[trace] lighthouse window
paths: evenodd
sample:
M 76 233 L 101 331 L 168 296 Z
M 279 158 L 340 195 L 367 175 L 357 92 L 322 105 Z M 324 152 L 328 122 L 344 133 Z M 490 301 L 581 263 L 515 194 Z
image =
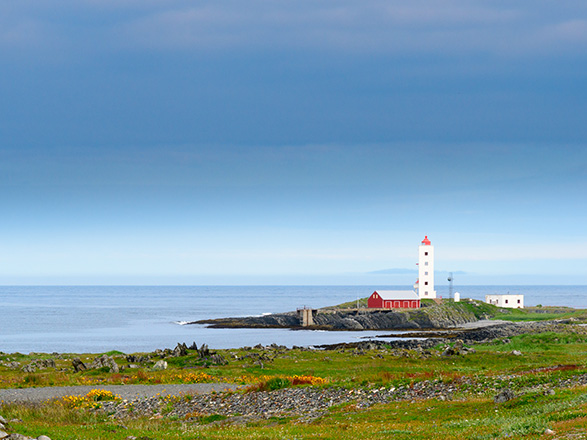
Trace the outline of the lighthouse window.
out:
M 425 272 L 425 275 L 428 275 L 428 272 Z
M 521 302 L 520 298 L 519 300 L 518 298 L 517 303 L 520 304 Z
M 508 302 L 507 298 L 505 301 L 506 305 Z
M 428 252 L 424 252 L 426 253 L 423 255 L 428 256 Z
M 425 266 L 428 266 L 428 262 L 425 262 Z
M 426 280 L 425 285 L 428 285 L 428 282 Z

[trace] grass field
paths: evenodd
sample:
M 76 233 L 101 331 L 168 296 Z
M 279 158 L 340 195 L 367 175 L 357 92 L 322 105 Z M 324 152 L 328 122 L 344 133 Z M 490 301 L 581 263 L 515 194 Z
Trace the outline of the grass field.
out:
M 587 377 L 587 332 L 585 327 L 571 323 L 554 325 L 543 333 L 522 335 L 473 346 L 475 353 L 442 357 L 443 345 L 431 350 L 402 350 L 387 348 L 363 351 L 353 349 L 325 351 L 272 348 L 217 350 L 229 362 L 225 365 L 207 365 L 194 350 L 185 356 L 166 359 L 170 367 L 164 371 L 152 371 L 148 366 L 111 373 L 105 368 L 73 373 L 70 360 L 76 356 L 87 362 L 97 355 L 59 355 L 55 367 L 28 373 L 6 366 L 13 361 L 22 365 L 51 355 L 0 354 L 0 387 L 34 387 L 64 385 L 137 384 L 165 383 L 226 382 L 252 385 L 251 390 L 267 389 L 263 384 L 277 384 L 276 388 L 292 385 L 284 377 L 309 376 L 321 379 L 316 387 L 343 387 L 349 390 L 389 389 L 395 387 L 412 387 L 427 380 L 452 385 L 454 390 L 448 400 L 436 398 L 401 400 L 365 407 L 349 404 L 334 406 L 323 416 L 309 423 L 300 423 L 293 417 L 276 417 L 232 425 L 231 419 L 212 414 L 202 415 L 196 422 L 171 417 L 116 420 L 94 409 L 99 403 L 83 406 L 68 406 L 59 401 L 37 406 L 5 404 L 0 407 L 0 413 L 6 420 L 19 419 L 8 426 L 11 430 L 33 437 L 44 434 L 54 439 L 226 439 L 435 439 L 541 438 L 549 429 L 555 433 L 549 438 L 587 439 L 587 389 L 579 379 Z M 504 388 L 512 390 L 518 397 L 497 405 L 492 398 Z M 123 353 L 109 352 L 120 366 L 129 366 Z M 521 313 L 506 313 L 511 319 L 526 315 Z M 569 312 L 575 318 L 582 316 L 582 312 Z M 559 318 L 567 313 L 552 312 Z M 522 355 L 512 354 L 515 349 Z

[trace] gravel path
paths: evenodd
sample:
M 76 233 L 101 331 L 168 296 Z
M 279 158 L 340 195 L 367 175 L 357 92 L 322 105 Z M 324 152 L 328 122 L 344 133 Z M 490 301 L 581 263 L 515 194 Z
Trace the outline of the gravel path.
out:
M 0 403 L 21 402 L 42 402 L 53 398 L 62 397 L 68 395 L 84 395 L 93 389 L 101 389 L 108 390 L 124 399 L 131 399 L 151 397 L 158 395 L 177 395 L 181 393 L 186 394 L 206 394 L 214 391 L 218 392 L 229 389 L 234 391 L 239 385 L 220 383 L 201 383 L 199 384 L 178 384 L 156 385 L 116 385 L 82 386 L 49 387 L 16 389 L 0 389 Z

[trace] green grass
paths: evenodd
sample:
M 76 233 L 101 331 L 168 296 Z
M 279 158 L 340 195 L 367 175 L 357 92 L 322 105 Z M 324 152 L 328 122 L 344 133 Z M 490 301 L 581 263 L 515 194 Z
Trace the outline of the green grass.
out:
M 573 319 L 579 322 L 583 322 L 587 320 L 587 310 L 577 310 L 569 308 L 557 307 L 529 307 L 531 308 L 517 309 L 502 309 L 496 308 L 496 313 L 493 314 L 493 318 L 496 319 L 507 320 L 515 322 L 528 321 L 543 321 L 565 319 Z
M 289 419 L 273 418 L 243 425 L 231 426 L 224 416 L 213 414 L 201 417 L 197 423 L 189 423 L 179 420 L 155 420 L 143 419 L 116 421 L 89 411 L 66 412 L 54 406 L 36 407 L 3 407 L 4 416 L 22 419 L 22 423 L 13 425 L 18 432 L 34 437 L 44 433 L 51 437 L 66 440 L 83 439 L 125 439 L 132 435 L 138 438 L 163 438 L 167 440 L 192 439 L 363 439 L 367 440 L 384 438 L 403 439 L 422 439 L 441 438 L 452 439 L 533 438 L 540 437 L 547 428 L 556 432 L 560 438 L 563 433 L 584 433 L 587 422 L 587 396 L 585 387 L 558 391 L 554 396 L 531 393 L 497 406 L 490 398 L 470 398 L 466 400 L 452 401 L 425 400 L 410 402 L 398 402 L 377 405 L 367 409 L 360 409 L 352 405 L 342 405 L 332 409 L 326 416 L 312 423 L 307 424 L 291 423 Z
M 331 310 L 356 309 L 358 304 L 359 308 L 367 308 L 368 306 L 368 297 L 363 297 L 365 298 L 359 298 L 359 299 L 343 303 L 334 306 L 326 307 L 325 307 L 320 310 Z
M 424 400 L 397 402 L 366 408 L 344 405 L 333 408 L 323 417 L 311 423 L 296 423 L 295 419 L 279 417 L 232 426 L 231 420 L 217 414 L 195 415 L 195 423 L 176 418 L 153 419 L 141 418 L 116 421 L 103 414 L 84 409 L 72 409 L 50 404 L 37 406 L 5 405 L 0 408 L 3 418 L 23 420 L 8 427 L 12 430 L 34 438 L 44 433 L 53 439 L 125 439 L 130 436 L 154 439 L 285 439 L 379 439 L 383 438 L 412 439 L 442 438 L 453 439 L 538 438 L 549 427 L 562 439 L 566 433 L 587 436 L 587 389 L 583 387 L 557 389 L 555 395 L 544 395 L 538 387 L 550 387 L 562 380 L 587 373 L 587 328 L 579 326 L 560 325 L 542 333 L 526 334 L 475 346 L 476 353 L 449 357 L 440 356 L 443 346 L 422 353 L 411 350 L 378 349 L 362 352 L 352 349 L 328 351 L 263 349 L 244 349 L 217 350 L 230 362 L 208 368 L 193 368 L 200 360 L 196 352 L 189 352 L 188 357 L 169 359 L 169 370 L 154 373 L 146 367 L 139 370 L 127 369 L 117 374 L 97 370 L 75 373 L 71 370 L 71 358 L 78 357 L 89 361 L 97 355 L 68 355 L 56 360 L 56 368 L 29 373 L 0 366 L 0 387 L 11 387 L 121 383 L 173 383 L 190 374 L 207 373 L 212 380 L 259 385 L 258 389 L 272 390 L 291 385 L 284 377 L 311 375 L 327 379 L 328 385 L 352 388 L 406 386 L 422 381 L 437 379 L 454 387 L 453 401 Z M 500 405 L 493 404 L 492 396 L 506 386 L 522 396 Z M 0 360 L 26 362 L 51 355 L 0 354 Z M 128 365 L 124 355 L 111 352 L 120 366 Z M 253 361 L 263 357 L 263 368 Z M 513 350 L 521 351 L 521 356 L 512 355 Z
M 441 357 L 442 346 L 426 355 L 411 350 L 373 350 L 359 355 L 353 350 L 317 351 L 287 350 L 228 350 L 220 352 L 229 360 L 228 365 L 197 369 L 189 368 L 193 363 L 197 363 L 197 355 L 192 353 L 180 362 L 169 361 L 169 370 L 154 373 L 147 368 L 136 370 L 127 369 L 117 374 L 109 373 L 100 369 L 78 373 L 57 371 L 71 366 L 71 361 L 65 359 L 57 361 L 56 370 L 51 369 L 30 373 L 0 367 L 0 382 L 2 387 L 18 387 L 97 384 L 144 383 L 183 383 L 177 376 L 205 373 L 211 376 L 210 381 L 245 383 L 255 383 L 256 378 L 300 375 L 311 375 L 325 378 L 333 385 L 349 385 L 367 383 L 396 385 L 415 380 L 422 380 L 433 377 L 446 378 L 488 371 L 498 374 L 505 374 L 552 365 L 568 364 L 583 365 L 587 363 L 587 334 L 570 331 L 521 335 L 509 339 L 508 343 L 502 342 L 475 346 L 477 353 L 453 357 Z M 263 367 L 254 362 L 259 356 L 264 356 Z M 515 356 L 510 353 L 514 350 L 522 351 L 522 356 Z M 117 359 L 122 365 L 127 361 Z

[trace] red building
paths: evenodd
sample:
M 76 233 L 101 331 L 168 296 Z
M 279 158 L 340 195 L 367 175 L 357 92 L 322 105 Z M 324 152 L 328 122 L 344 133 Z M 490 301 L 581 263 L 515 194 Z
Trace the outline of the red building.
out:
M 388 309 L 395 308 L 420 308 L 420 299 L 417 294 L 413 291 L 385 290 L 374 291 L 368 299 L 368 308 L 384 308 Z

